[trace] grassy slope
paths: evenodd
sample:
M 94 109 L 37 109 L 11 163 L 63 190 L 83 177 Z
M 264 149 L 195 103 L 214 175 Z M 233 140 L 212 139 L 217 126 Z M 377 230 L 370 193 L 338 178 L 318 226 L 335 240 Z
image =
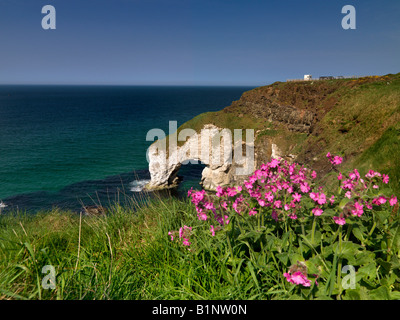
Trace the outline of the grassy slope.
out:
M 350 90 L 343 90 L 338 104 L 328 112 L 318 125 L 318 136 L 312 135 L 305 141 L 304 153 L 318 145 L 320 149 L 318 154 L 322 159 L 328 151 L 343 155 L 345 159 L 343 169 L 351 170 L 357 167 L 362 174 L 371 169 L 389 174 L 391 178 L 391 187 L 399 194 L 400 186 L 400 74 L 389 77 L 383 81 L 372 82 L 359 85 Z
M 398 195 L 400 191 L 400 147 L 399 143 L 400 103 L 400 73 L 395 75 L 378 76 L 356 79 L 331 80 L 322 82 L 284 83 L 277 82 L 269 86 L 260 87 L 244 93 L 242 98 L 246 99 L 272 91 L 279 92 L 279 103 L 315 111 L 319 114 L 319 120 L 311 135 L 290 132 L 282 125 L 268 122 L 264 119 L 256 118 L 236 106 L 231 106 L 216 112 L 208 112 L 199 115 L 179 127 L 178 132 L 183 129 L 190 128 L 198 131 L 206 124 L 213 124 L 221 128 L 236 129 L 252 128 L 259 132 L 256 141 L 264 136 L 272 137 L 285 150 L 299 154 L 298 161 L 316 169 L 323 175 L 329 172 L 325 156 L 327 152 L 343 155 L 345 160 L 343 170 L 351 170 L 356 167 L 364 174 L 369 168 L 391 175 L 391 186 Z
M 113 300 L 136 299 L 247 299 L 252 296 L 256 299 L 258 292 L 249 275 L 237 275 L 234 281 L 225 280 L 229 272 L 224 249 L 215 246 L 211 247 L 211 237 L 202 235 L 192 240 L 202 247 L 207 248 L 191 256 L 176 243 L 171 242 L 167 234 L 171 230 L 178 230 L 181 225 L 193 225 L 197 218 L 193 206 L 187 201 L 178 201 L 174 199 L 166 199 L 162 201 L 154 201 L 134 212 L 138 208 L 114 206 L 107 217 L 80 217 L 76 215 L 56 210 L 39 214 L 35 216 L 0 216 L 0 299 L 89 299 L 109 299 Z M 45 276 L 41 271 L 44 265 L 53 265 L 56 272 L 56 289 L 46 289 L 42 288 L 42 281 Z

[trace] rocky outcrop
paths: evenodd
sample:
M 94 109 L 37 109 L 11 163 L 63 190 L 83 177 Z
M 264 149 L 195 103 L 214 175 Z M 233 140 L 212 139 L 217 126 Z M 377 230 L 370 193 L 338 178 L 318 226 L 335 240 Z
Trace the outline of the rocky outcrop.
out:
M 166 141 L 157 141 L 150 146 L 148 154 L 149 158 L 149 169 L 151 177 L 151 181 L 146 187 L 147 190 L 153 190 L 169 188 L 173 188 L 177 186 L 179 182 L 178 172 L 181 166 L 190 163 L 201 163 L 206 165 L 202 173 L 201 184 L 205 190 L 215 190 L 218 185 L 236 184 L 240 182 L 255 170 L 254 151 L 254 139 L 246 135 L 246 141 L 239 140 L 234 144 L 234 134 L 225 128 L 219 128 L 211 124 L 205 124 L 200 132 L 193 132 L 183 145 L 179 146 L 168 144 L 168 150 L 166 150 Z M 168 138 L 173 140 L 175 136 L 171 135 Z
M 272 101 L 272 100 L 262 96 L 257 102 L 247 101 L 244 99 L 234 103 L 240 108 L 251 114 L 256 118 L 261 118 L 273 122 L 278 122 L 286 125 L 287 129 L 292 131 L 304 133 L 308 133 L 312 125 L 314 119 L 315 113 L 311 111 L 298 109 L 294 107 L 285 105 L 281 105 Z
M 280 157 L 292 161 L 297 155 L 289 153 L 287 146 L 283 145 L 281 141 L 271 137 L 263 137 L 257 140 L 257 134 L 260 130 L 255 133 L 255 139 L 250 143 L 245 141 L 240 147 L 233 144 L 222 153 L 222 146 L 218 152 L 212 152 L 210 147 L 202 145 L 200 137 L 203 130 L 209 130 L 210 139 L 219 136 L 224 129 L 211 124 L 205 124 L 196 134 L 191 136 L 182 146 L 167 150 L 165 141 L 158 141 L 149 148 L 149 169 L 152 181 L 146 186 L 148 190 L 171 188 L 178 186 L 180 180 L 178 174 L 180 167 L 187 161 L 194 163 L 200 162 L 206 165 L 202 173 L 201 185 L 206 189 L 213 190 L 219 185 L 234 185 L 240 183 L 262 163 L 269 161 L 271 157 Z M 244 93 L 241 98 L 222 110 L 220 114 L 232 114 L 241 119 L 245 114 L 252 119 L 259 119 L 266 123 L 283 125 L 288 131 L 299 133 L 310 133 L 318 114 L 313 105 L 308 103 L 304 108 L 297 100 L 293 101 L 294 105 L 289 105 L 285 94 L 273 86 L 265 86 Z M 235 159 L 235 155 L 247 148 L 253 153 L 253 161 L 250 165 L 248 161 Z M 303 92 L 308 98 L 302 96 L 302 100 L 313 101 L 315 96 L 314 92 Z M 217 156 L 224 161 L 213 161 Z M 240 170 L 246 165 L 249 170 Z M 239 170 L 246 174 L 238 174 Z

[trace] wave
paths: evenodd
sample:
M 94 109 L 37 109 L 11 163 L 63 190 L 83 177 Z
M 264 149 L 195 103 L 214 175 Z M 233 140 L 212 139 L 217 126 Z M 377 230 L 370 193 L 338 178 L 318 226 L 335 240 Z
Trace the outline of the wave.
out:
M 150 181 L 149 179 L 145 179 L 143 180 L 136 180 L 130 183 L 129 185 L 130 187 L 130 191 L 135 192 L 141 192 L 145 186 L 145 185 L 149 183 Z

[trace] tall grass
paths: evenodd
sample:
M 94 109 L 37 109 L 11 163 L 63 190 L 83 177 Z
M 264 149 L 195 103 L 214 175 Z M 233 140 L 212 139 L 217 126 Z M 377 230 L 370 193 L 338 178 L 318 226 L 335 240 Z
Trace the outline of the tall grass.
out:
M 84 216 L 55 209 L 51 211 L 31 215 L 20 213 L 0 216 L 0 299 L 7 299 L 192 299 L 246 299 L 250 295 L 256 297 L 257 292 L 251 283 L 251 278 L 245 277 L 239 272 L 232 274 L 227 260 L 232 258 L 225 255 L 225 244 L 221 243 L 220 247 L 212 247 L 208 237 L 198 237 L 196 241 L 200 241 L 204 249 L 193 254 L 171 242 L 167 236 L 168 230 L 177 229 L 182 223 L 191 224 L 197 219 L 190 201 L 168 198 L 151 201 L 138 209 L 134 203 L 123 207 L 117 203 L 111 206 L 106 216 Z M 47 265 L 53 266 L 56 272 L 56 289 L 44 289 L 42 282 L 47 274 L 42 272 L 42 268 Z

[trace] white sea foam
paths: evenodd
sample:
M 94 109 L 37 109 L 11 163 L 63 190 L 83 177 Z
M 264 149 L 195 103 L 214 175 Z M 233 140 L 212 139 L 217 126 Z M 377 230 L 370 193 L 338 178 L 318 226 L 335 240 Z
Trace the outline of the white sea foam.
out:
M 138 192 L 142 191 L 146 184 L 147 184 L 151 181 L 146 179 L 147 180 L 136 180 L 130 183 L 130 191 L 134 192 Z

